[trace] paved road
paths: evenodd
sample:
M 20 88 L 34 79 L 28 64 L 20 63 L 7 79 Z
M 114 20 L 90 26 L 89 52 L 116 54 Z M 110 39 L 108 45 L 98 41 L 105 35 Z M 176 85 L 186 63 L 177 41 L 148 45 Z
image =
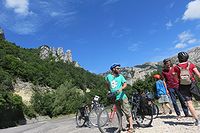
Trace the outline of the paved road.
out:
M 72 116 L 68 117 L 64 117 L 62 118 L 49 120 L 21 126 L 4 129 L 0 129 L 0 133 L 99 133 L 99 130 L 95 127 L 90 128 L 86 127 L 78 128 L 76 127 L 75 118 Z M 200 131 L 200 127 L 194 126 L 193 122 L 195 121 L 190 117 L 185 118 L 184 116 L 179 122 L 176 118 L 176 115 L 173 111 L 173 114 L 169 115 L 161 115 L 157 118 L 153 120 L 152 127 L 144 128 L 140 128 L 136 127 L 136 133 L 199 133 Z M 200 110 L 198 110 L 198 114 L 200 114 Z
M 62 118 L 51 120 L 29 124 L 16 127 L 9 128 L 5 129 L 0 129 L 0 133 L 99 133 L 99 130 L 95 127 L 90 128 L 86 127 L 78 128 L 76 127 L 75 118 L 73 117 L 64 117 L 66 118 Z

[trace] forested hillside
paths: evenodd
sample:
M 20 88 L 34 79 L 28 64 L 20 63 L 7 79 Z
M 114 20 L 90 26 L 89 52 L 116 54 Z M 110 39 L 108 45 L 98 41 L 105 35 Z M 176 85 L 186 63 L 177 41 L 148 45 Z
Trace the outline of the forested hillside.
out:
M 65 63 L 62 61 L 55 62 L 52 56 L 42 61 L 39 56 L 39 49 L 28 49 L 22 48 L 13 43 L 0 39 L 0 44 L 0 105 L 0 127 L 4 127 L 17 124 L 17 120 L 23 119 L 25 118 L 24 114 L 25 112 L 27 117 L 35 117 L 36 114 L 43 115 L 56 116 L 61 114 L 65 114 L 74 113 L 77 107 L 81 105 L 83 101 L 88 102 L 96 94 L 102 96 L 106 94 L 105 83 L 103 77 L 91 73 L 79 67 L 74 67 L 74 64 L 69 63 Z M 43 86 L 47 86 L 53 89 L 47 91 L 39 90 L 35 88 L 35 93 L 32 98 L 31 105 L 27 106 L 22 103 L 22 99 L 20 96 L 13 94 L 13 85 L 18 77 L 20 79 L 23 81 L 27 81 L 31 82 L 36 85 Z M 88 93 L 85 93 L 87 89 Z M 105 101 L 105 99 L 102 100 Z

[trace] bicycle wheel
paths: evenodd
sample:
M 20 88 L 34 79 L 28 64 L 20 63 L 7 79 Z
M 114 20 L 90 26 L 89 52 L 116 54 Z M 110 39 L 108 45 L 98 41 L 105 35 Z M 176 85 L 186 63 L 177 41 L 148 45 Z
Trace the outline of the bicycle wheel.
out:
M 151 126 L 151 124 L 153 120 L 153 107 L 150 105 L 149 105 L 144 108 L 144 109 L 136 107 L 133 108 L 132 111 L 133 118 L 135 118 L 137 124 L 141 127 L 147 127 Z
M 78 127 L 82 127 L 85 123 L 86 122 L 85 119 L 83 112 L 81 112 L 81 109 L 78 109 L 76 113 L 76 123 Z
M 107 107 L 100 111 L 99 116 L 98 114 L 97 124 L 98 122 L 98 127 L 101 133 L 120 133 L 122 128 L 121 125 L 122 124 L 121 121 L 121 114 L 117 111 L 118 112 L 113 112 L 112 108 L 114 107 L 112 106 L 108 106 L 110 107 Z
M 92 109 L 89 114 L 89 119 L 90 123 L 94 126 L 97 126 L 97 121 L 98 115 L 102 109 L 101 107 L 97 107 L 97 108 Z
M 157 105 L 153 103 L 153 118 L 157 118 L 159 114 L 159 109 Z

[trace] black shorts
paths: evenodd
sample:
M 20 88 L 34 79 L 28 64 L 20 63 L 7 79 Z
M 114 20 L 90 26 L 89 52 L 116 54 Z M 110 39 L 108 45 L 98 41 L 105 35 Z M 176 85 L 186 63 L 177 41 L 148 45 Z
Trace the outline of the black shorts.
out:
M 180 92 L 184 98 L 186 102 L 187 101 L 192 100 L 192 95 L 190 91 L 191 85 L 179 85 L 179 88 Z

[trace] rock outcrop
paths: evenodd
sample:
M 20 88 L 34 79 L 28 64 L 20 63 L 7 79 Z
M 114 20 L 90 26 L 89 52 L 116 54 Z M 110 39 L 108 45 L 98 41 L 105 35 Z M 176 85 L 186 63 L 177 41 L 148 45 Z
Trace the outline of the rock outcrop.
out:
M 4 39 L 5 41 L 5 37 L 3 29 L 0 27 L 0 39 Z
M 26 105 L 30 105 L 31 98 L 35 91 L 35 90 L 39 90 L 44 92 L 47 91 L 53 91 L 53 89 L 47 86 L 43 87 L 41 86 L 37 86 L 30 82 L 25 82 L 19 79 L 18 80 L 17 78 L 15 83 L 13 83 L 14 91 L 14 93 L 22 97 L 23 104 L 24 102 Z
M 131 85 L 137 80 L 140 79 L 144 79 L 145 77 L 145 75 L 147 75 L 153 72 L 161 69 L 163 64 L 162 61 L 158 61 L 160 62 L 151 62 L 145 63 L 141 65 L 137 65 L 132 67 L 123 67 L 121 72 L 125 77 L 127 79 L 127 83 Z M 189 61 L 193 62 L 197 67 L 200 67 L 200 46 L 198 47 L 196 47 L 188 51 L 189 56 Z M 172 56 L 174 57 L 169 57 L 171 60 L 173 64 L 177 64 L 178 62 L 177 56 Z M 108 74 L 110 72 L 105 72 L 107 73 L 100 74 L 104 76 Z
M 73 66 L 79 67 L 81 66 L 77 63 L 79 62 L 73 61 L 72 54 L 71 50 L 67 50 L 65 53 L 62 47 L 54 48 L 54 47 L 52 48 L 47 45 L 42 45 L 40 48 L 40 58 L 42 59 L 46 59 L 50 57 L 51 56 L 55 58 L 55 61 L 57 61 L 61 60 L 66 63 L 72 63 L 75 65 Z

